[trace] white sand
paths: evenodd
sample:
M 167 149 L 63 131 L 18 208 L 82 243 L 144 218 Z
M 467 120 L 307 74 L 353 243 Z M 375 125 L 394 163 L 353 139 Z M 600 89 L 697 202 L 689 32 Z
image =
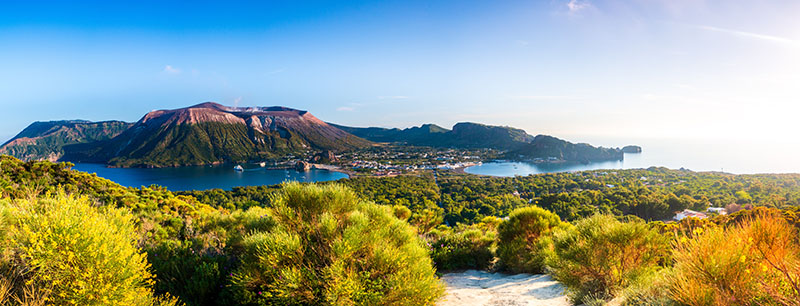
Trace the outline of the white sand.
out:
M 491 273 L 473 270 L 469 270 L 461 273 L 449 273 L 442 276 L 442 280 L 447 284 L 446 295 L 439 303 L 440 306 L 494 305 L 541 305 L 566 306 L 571 305 L 563 293 L 564 287 L 547 275 L 518 274 L 512 275 L 497 273 Z

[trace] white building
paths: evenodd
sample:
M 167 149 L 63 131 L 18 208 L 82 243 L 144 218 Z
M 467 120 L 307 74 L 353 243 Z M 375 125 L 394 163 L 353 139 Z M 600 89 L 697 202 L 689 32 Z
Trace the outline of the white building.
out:
M 688 217 L 692 217 L 700 219 L 706 219 L 707 215 L 704 213 L 691 210 L 687 209 L 677 213 L 673 218 L 674 220 L 679 221 L 683 219 Z
M 725 208 L 719 207 L 709 207 L 707 210 L 707 212 L 714 213 L 721 215 L 725 215 L 727 214 L 727 210 Z

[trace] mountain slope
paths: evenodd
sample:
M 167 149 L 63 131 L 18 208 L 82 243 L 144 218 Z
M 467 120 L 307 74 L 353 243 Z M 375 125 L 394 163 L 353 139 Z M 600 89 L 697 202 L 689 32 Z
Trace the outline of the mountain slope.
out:
M 76 143 L 91 144 L 110 139 L 118 135 L 130 127 L 132 123 L 117 121 L 91 122 L 80 120 L 65 121 L 34 122 L 13 138 L 0 147 L 0 154 L 7 154 L 23 160 L 43 160 L 58 161 L 65 153 L 65 148 Z
M 409 145 L 443 147 L 466 148 L 490 148 L 508 151 L 505 157 L 513 159 L 545 159 L 554 158 L 558 160 L 580 162 L 611 160 L 620 160 L 624 157 L 620 149 L 596 147 L 584 143 L 577 144 L 546 135 L 531 136 L 523 130 L 511 127 L 487 125 L 465 122 L 454 125 L 452 130 L 447 130 L 436 125 L 430 124 L 405 129 L 367 128 L 348 127 L 336 125 L 337 127 L 355 135 L 372 141 L 404 143 Z
M 147 114 L 129 129 L 95 149 L 84 146 L 74 146 L 69 159 L 79 161 L 104 162 L 114 166 L 170 166 L 193 165 L 266 159 L 304 152 L 311 149 L 339 151 L 369 146 L 371 143 L 327 124 L 307 112 L 283 107 L 258 107 L 244 108 L 228 107 L 213 103 L 205 103 L 186 108 L 154 111 Z
M 477 123 L 462 122 L 454 125 L 452 131 L 433 124 L 426 124 L 419 127 L 414 127 L 405 129 L 367 128 L 348 127 L 336 125 L 335 126 L 357 136 L 376 142 L 399 142 L 411 145 L 424 146 L 470 148 L 492 148 L 506 150 L 517 148 L 522 144 L 531 141 L 534 137 L 529 135 L 523 130 L 510 127 L 485 125 Z
M 370 127 L 365 128 L 341 126 L 342 125 L 330 124 L 356 136 L 376 142 L 402 142 L 414 145 L 428 145 L 446 137 L 445 134 L 451 131 L 434 124 L 425 124 L 419 127 L 413 127 L 405 129 L 392 128 L 390 129 L 386 128 Z
M 615 160 L 622 160 L 624 155 L 621 149 L 611 148 L 595 147 L 585 143 L 580 143 L 576 144 L 555 137 L 544 135 L 538 135 L 529 143 L 527 143 L 518 148 L 507 153 L 507 157 L 513 159 L 542 159 L 555 158 L 559 160 L 571 161 L 584 163 L 592 161 Z

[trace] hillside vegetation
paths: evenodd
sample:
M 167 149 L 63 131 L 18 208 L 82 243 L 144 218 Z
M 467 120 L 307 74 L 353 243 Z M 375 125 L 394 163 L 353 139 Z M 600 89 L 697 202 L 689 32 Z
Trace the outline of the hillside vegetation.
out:
M 119 167 L 160 167 L 211 164 L 229 162 L 261 161 L 295 155 L 302 155 L 314 150 L 336 152 L 368 147 L 371 142 L 352 135 L 322 121 L 307 112 L 283 107 L 228 107 L 209 102 L 179 109 L 151 111 L 134 124 L 114 121 L 94 123 L 82 121 L 36 122 L 27 128 L 9 143 L 0 148 L 0 152 L 25 160 L 47 159 L 53 161 L 94 162 Z
M 93 122 L 79 120 L 68 121 L 35 122 L 26 128 L 13 138 L 0 147 L 0 154 L 11 155 L 24 160 L 43 160 L 56 161 L 63 158 L 70 145 L 81 144 L 90 145 L 115 137 L 130 127 L 132 123 L 117 121 Z
M 47 299 L 62 304 L 111 304 L 105 300 L 132 305 L 174 304 L 207 305 L 432 305 L 442 296 L 442 286 L 434 271 L 473 269 L 514 272 L 547 272 L 563 284 L 575 304 L 601 305 L 611 301 L 625 305 L 796 305 L 800 297 L 799 175 L 737 175 L 654 169 L 551 174 L 511 178 L 483 178 L 459 175 L 439 175 L 438 181 L 428 177 L 363 178 L 323 184 L 299 184 L 173 193 L 160 187 L 126 188 L 92 175 L 70 170 L 68 163 L 24 162 L 3 155 L 0 159 L 0 229 L 7 234 L 0 238 L 0 303 L 11 304 Z M 663 222 L 668 211 L 685 207 L 702 208 L 708 205 L 726 205 L 733 214 L 705 219 L 686 218 L 680 222 Z M 78 271 L 98 271 L 87 276 Z
M 269 205 L 240 209 L 215 209 L 188 196 L 178 196 L 160 187 L 126 188 L 90 174 L 69 170 L 69 163 L 25 162 L 3 155 L 0 162 L 0 226 L 6 234 L 0 240 L 0 266 L 3 272 L 0 282 L 0 304 L 22 301 L 53 301 L 57 304 L 108 304 L 145 305 L 183 303 L 190 305 L 335 305 L 352 304 L 431 305 L 442 295 L 442 285 L 436 277 L 426 247 L 412 226 L 396 218 L 389 207 L 376 205 L 341 187 L 292 184 L 282 186 L 269 196 Z M 88 270 L 97 272 L 90 275 L 79 274 Z
M 477 148 L 488 148 L 506 151 L 505 158 L 530 160 L 541 159 L 556 159 L 560 161 L 581 162 L 613 160 L 623 160 L 623 153 L 621 149 L 596 147 L 584 143 L 576 144 L 554 137 L 545 135 L 531 136 L 523 130 L 511 127 L 501 126 L 493 126 L 468 122 L 462 122 L 453 126 L 451 131 L 433 124 L 426 124 L 421 126 L 404 129 L 371 128 L 362 128 L 333 125 L 352 134 L 376 142 L 389 142 L 417 146 L 460 148 L 472 149 Z

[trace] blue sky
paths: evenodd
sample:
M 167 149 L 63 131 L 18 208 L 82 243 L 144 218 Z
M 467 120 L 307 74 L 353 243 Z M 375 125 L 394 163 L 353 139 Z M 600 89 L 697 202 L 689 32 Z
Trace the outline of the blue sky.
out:
M 800 104 L 800 1 L 735 1 L 642 0 L 620 1 L 572 0 L 514 1 L 405 1 L 256 2 L 82 1 L 2 1 L 0 7 L 0 142 L 8 139 L 35 120 L 71 119 L 136 121 L 149 110 L 184 107 L 206 101 L 238 106 L 281 105 L 308 110 L 323 120 L 354 126 L 405 127 L 434 122 L 446 127 L 462 120 L 519 127 L 533 134 L 550 134 L 573 140 L 650 137 L 734 139 L 765 136 L 781 141 L 793 141 Z

